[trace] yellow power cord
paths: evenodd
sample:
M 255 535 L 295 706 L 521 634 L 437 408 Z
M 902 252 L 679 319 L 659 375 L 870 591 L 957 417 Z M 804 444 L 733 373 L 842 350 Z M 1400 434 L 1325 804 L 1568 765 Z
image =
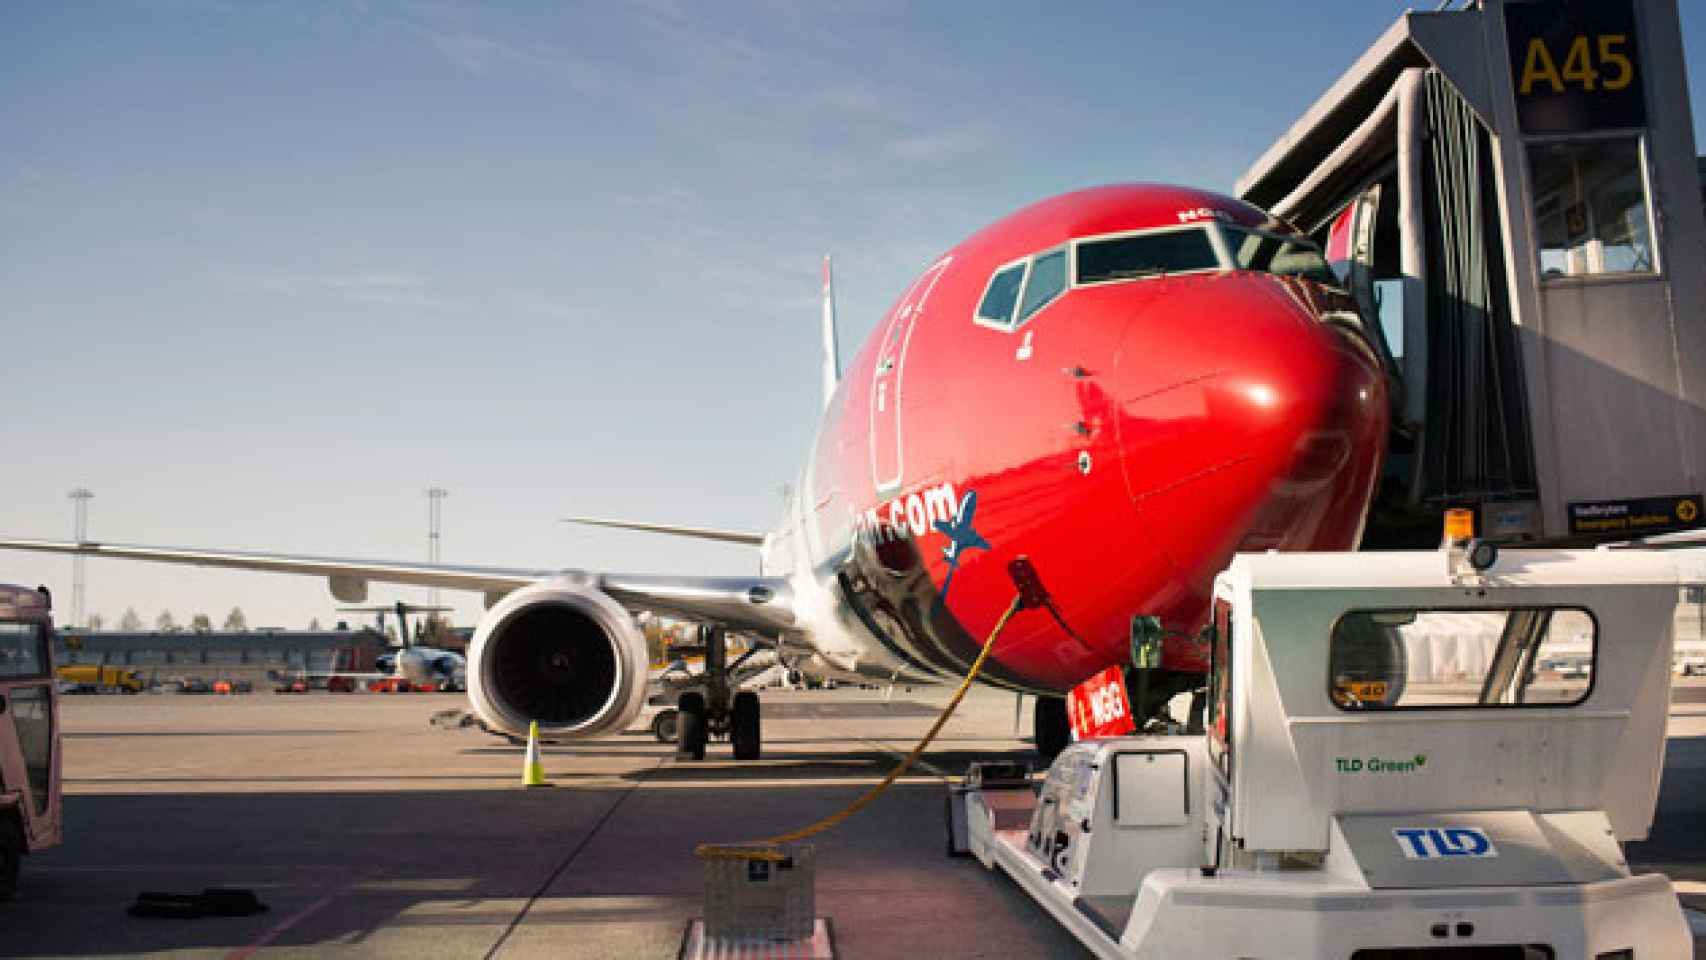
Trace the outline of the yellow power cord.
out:
M 1022 589 L 995 625 L 959 687 L 929 731 L 908 756 L 883 779 L 845 808 L 804 828 L 772 837 L 734 845 L 700 844 L 695 849 L 696 856 L 706 859 L 758 860 L 780 862 L 787 859 L 775 846 L 806 839 L 828 830 L 850 817 L 871 803 L 911 767 L 943 727 L 981 671 L 996 641 L 1011 618 L 1022 609 L 1036 603 L 1027 603 L 1026 592 Z

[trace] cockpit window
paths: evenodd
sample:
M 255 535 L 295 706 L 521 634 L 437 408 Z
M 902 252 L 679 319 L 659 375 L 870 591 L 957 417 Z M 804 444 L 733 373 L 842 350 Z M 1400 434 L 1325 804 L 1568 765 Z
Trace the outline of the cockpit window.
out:
M 1066 286 L 1066 250 L 1060 249 L 1037 256 L 1034 260 L 1028 280 L 1025 286 L 1018 318 L 1019 323 L 1023 323 L 1062 293 Z
M 1301 240 L 1229 227 L 1224 227 L 1229 245 L 1239 269 L 1259 271 L 1285 276 L 1296 276 L 1335 286 L 1340 284 L 1319 251 L 1311 244 Z
M 977 312 L 977 321 L 1007 326 L 1011 324 L 1028 262 L 1022 261 L 999 270 L 991 279 Z
M 1219 268 L 1220 264 L 1206 231 L 1200 228 L 1080 241 L 1077 245 L 1077 284 L 1087 284 L 1134 279 L 1170 273 Z

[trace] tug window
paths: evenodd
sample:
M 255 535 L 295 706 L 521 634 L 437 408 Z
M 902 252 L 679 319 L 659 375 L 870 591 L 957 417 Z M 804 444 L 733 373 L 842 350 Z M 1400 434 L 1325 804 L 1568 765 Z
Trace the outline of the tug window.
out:
M 0 679 L 21 679 L 46 676 L 46 656 L 44 631 L 38 623 L 0 623 Z
M 976 320 L 981 322 L 1007 326 L 1011 324 L 1025 275 L 1027 261 L 1022 261 L 999 270 L 992 278 L 978 309 Z
M 1238 269 L 1258 271 L 1284 276 L 1298 276 L 1334 286 L 1341 284 L 1319 251 L 1312 244 L 1296 239 L 1232 228 L 1224 228 Z
M 1517 608 L 1493 610 L 1385 610 L 1348 612 L 1332 627 L 1328 690 L 1333 703 L 1343 710 L 1539 706 L 1569 706 L 1586 700 L 1593 683 L 1597 627 L 1592 615 L 1579 608 Z
M 1535 208 L 1535 225 L 1541 274 L 1546 279 L 1620 273 L 1651 273 L 1656 271 L 1640 141 L 1635 136 L 1605 139 L 1539 142 L 1528 145 Z
M 1066 251 L 1062 249 L 1039 255 L 1033 262 L 1028 280 L 1024 288 L 1018 320 L 1021 324 L 1059 296 L 1066 286 Z
M 1211 647 L 1211 667 L 1208 703 L 1207 730 L 1212 744 L 1217 747 L 1216 760 L 1223 773 L 1230 773 L 1229 755 L 1232 744 L 1232 737 L 1230 713 L 1232 706 L 1232 674 L 1233 624 L 1231 604 L 1223 599 L 1216 599 L 1211 625 L 1206 628 Z
M 1077 242 L 1076 284 L 1088 284 L 1135 279 L 1177 272 L 1218 269 L 1220 264 L 1206 231 L 1201 228 L 1187 229 Z

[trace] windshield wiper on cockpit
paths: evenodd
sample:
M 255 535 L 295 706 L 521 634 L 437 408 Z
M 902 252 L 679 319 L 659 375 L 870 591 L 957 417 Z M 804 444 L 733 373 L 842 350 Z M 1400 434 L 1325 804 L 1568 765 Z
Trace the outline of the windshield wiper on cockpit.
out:
M 1146 278 L 1166 275 L 1167 271 L 1165 267 L 1151 267 L 1133 268 L 1109 270 L 1099 276 L 1097 280 L 1121 280 Z

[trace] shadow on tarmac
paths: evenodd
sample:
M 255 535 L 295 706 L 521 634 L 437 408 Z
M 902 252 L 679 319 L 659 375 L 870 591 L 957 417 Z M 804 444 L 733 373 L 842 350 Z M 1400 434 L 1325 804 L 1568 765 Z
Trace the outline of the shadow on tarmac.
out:
M 139 730 L 133 731 L 95 731 L 67 732 L 63 734 L 64 739 L 71 740 L 75 739 L 156 738 L 190 737 L 194 738 L 215 737 L 280 737 L 293 738 L 360 734 L 369 732 L 359 728 L 341 729 L 318 728 L 302 730 L 184 730 L 162 731 Z
M 1647 840 L 1626 844 L 1625 856 L 1635 872 L 1663 872 L 1675 880 L 1706 881 L 1706 798 L 1706 736 L 1672 737 L 1667 740 L 1665 762 L 1655 819 Z M 1684 895 L 1684 902 L 1697 909 L 1706 909 L 1706 897 Z
M 4 954 L 61 957 L 206 950 L 243 954 L 257 946 L 327 951 L 343 947 L 364 956 L 481 956 L 506 936 L 501 954 L 565 956 L 672 956 L 687 920 L 702 913 L 702 867 L 691 852 L 697 842 L 739 840 L 798 826 L 838 809 L 864 787 L 804 782 L 797 789 L 726 792 L 720 787 L 602 787 L 550 791 L 436 790 L 393 792 L 148 794 L 68 797 L 66 843 L 27 862 L 20 901 L 0 907 Z M 978 924 L 1002 956 L 1068 956 L 1076 952 L 1069 938 L 999 876 L 942 855 L 941 787 L 900 784 L 874 806 L 818 841 L 818 910 L 834 917 L 847 955 L 884 956 L 928 940 L 948 917 L 995 916 Z M 211 885 L 252 888 L 272 909 L 254 917 L 167 920 L 129 917 L 124 910 L 142 890 L 196 892 Z M 834 760 L 835 770 L 873 768 L 888 757 Z

